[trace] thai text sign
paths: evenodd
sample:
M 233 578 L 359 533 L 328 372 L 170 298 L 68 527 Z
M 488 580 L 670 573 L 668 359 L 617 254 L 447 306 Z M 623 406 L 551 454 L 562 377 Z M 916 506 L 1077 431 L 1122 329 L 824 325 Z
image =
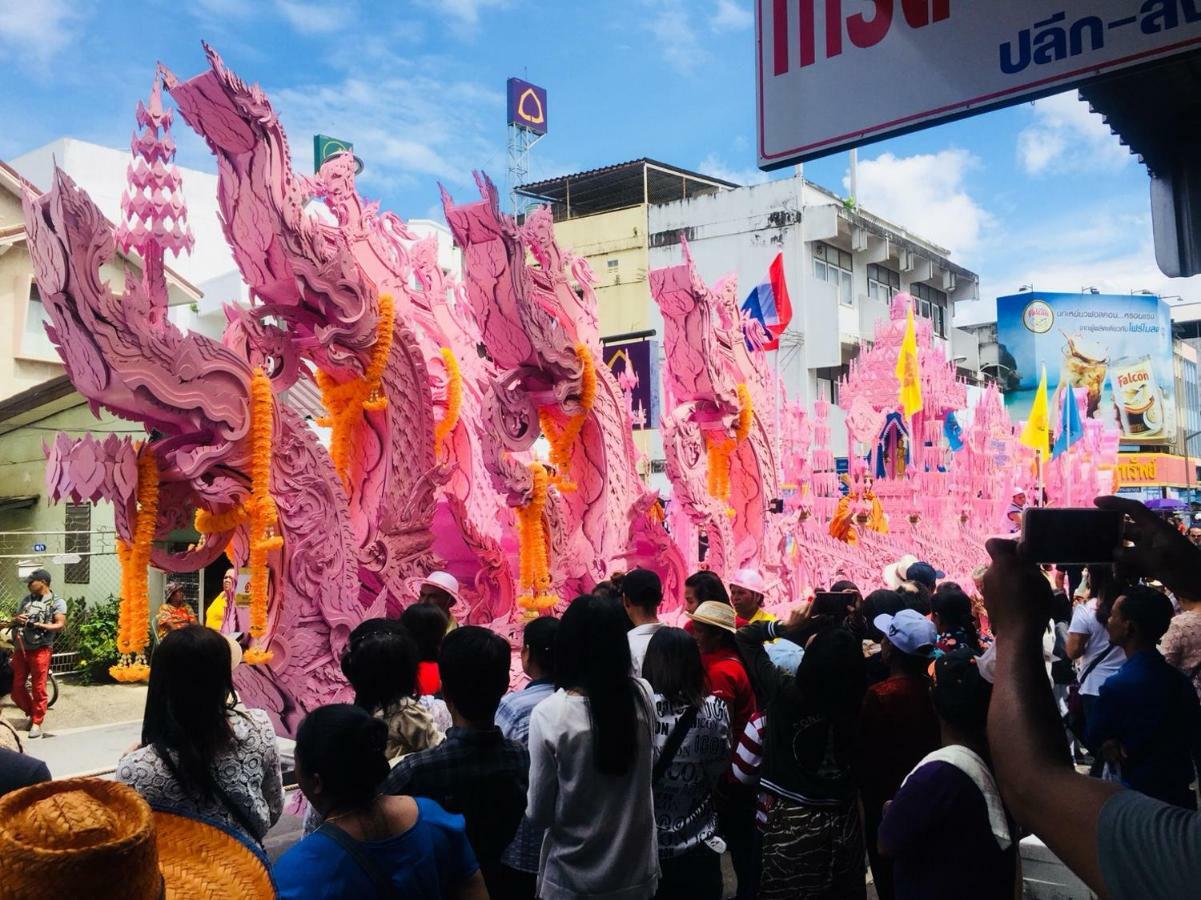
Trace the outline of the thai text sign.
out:
M 1188 50 L 1201 43 L 1201 0 L 1092 0 L 1086 3 L 1051 0 L 757 0 L 759 166 L 775 168 L 951 119 L 1061 91 L 1099 74 Z
M 507 84 L 507 123 L 523 128 L 535 134 L 544 135 L 547 131 L 547 93 L 545 88 L 539 87 L 517 78 L 509 78 Z
M 1085 416 L 1120 423 L 1122 441 L 1141 444 L 1162 444 L 1176 438 L 1176 414 L 1170 312 L 1166 303 L 1154 295 L 1127 295 L 1022 293 L 997 298 L 998 377 L 1012 418 L 1019 419 L 1027 416 L 1044 366 L 1049 390 L 1056 390 L 1051 411 L 1052 430 L 1058 426 L 1060 405 L 1066 385 L 1083 391 Z
M 1115 467 L 1115 478 L 1120 488 L 1151 486 L 1158 487 L 1186 487 L 1187 467 L 1185 457 L 1160 453 L 1129 453 L 1119 455 Z

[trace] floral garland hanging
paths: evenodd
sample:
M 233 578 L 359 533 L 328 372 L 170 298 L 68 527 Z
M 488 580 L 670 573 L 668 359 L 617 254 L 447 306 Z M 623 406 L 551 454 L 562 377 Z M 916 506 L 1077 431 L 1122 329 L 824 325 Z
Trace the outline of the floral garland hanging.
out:
M 597 379 L 594 360 L 586 345 L 581 342 L 575 345 L 575 351 L 581 366 L 580 411 L 566 420 L 563 425 L 559 425 L 550 407 L 541 408 L 538 413 L 540 428 L 550 444 L 550 459 L 557 469 L 554 482 L 560 491 L 571 491 L 577 488 L 568 476 L 575 442 L 595 402 L 597 387 Z
M 753 403 L 749 389 L 745 383 L 739 383 L 737 390 L 739 401 L 739 409 L 733 438 L 706 436 L 708 471 L 707 485 L 710 496 L 728 503 L 730 492 L 730 476 L 732 455 L 738 446 L 748 438 L 753 420 Z M 732 516 L 735 511 L 727 506 L 727 514 Z
M 317 424 L 332 429 L 330 456 L 346 488 L 350 486 L 350 467 L 354 445 L 353 440 L 363 412 L 384 410 L 387 405 L 387 398 L 380 390 L 382 378 L 393 341 L 395 308 L 392 296 L 384 294 L 379 297 L 379 317 L 376 337 L 366 371 L 361 377 L 338 384 L 331 375 L 319 369 L 316 373 L 316 382 L 322 393 L 322 400 L 329 414 L 317 420 Z
M 447 370 L 448 378 L 445 416 L 436 424 L 434 436 L 436 453 L 440 450 L 446 439 L 454 429 L 459 419 L 462 399 L 462 377 L 460 368 L 452 350 L 448 347 L 442 347 L 439 352 Z
M 551 590 L 548 542 L 543 516 L 547 500 L 550 477 L 544 464 L 535 462 L 528 465 L 532 481 L 531 496 L 529 502 L 517 508 L 519 547 L 519 587 L 521 592 L 516 601 L 517 605 L 531 614 L 554 607 L 559 599 Z
M 277 510 L 270 492 L 270 475 L 274 418 L 274 399 L 270 380 L 261 368 L 256 368 L 251 381 L 251 493 L 247 506 L 249 525 L 249 552 L 250 634 L 258 643 L 266 634 L 269 591 L 268 554 L 283 547 L 283 537 L 274 533 L 277 522 Z M 243 656 L 243 661 L 251 665 L 267 663 L 273 655 L 259 644 L 248 649 Z
M 137 462 L 138 476 L 136 489 L 137 505 L 134 519 L 132 541 L 118 540 L 117 553 L 121 568 L 121 599 L 118 615 L 118 649 L 121 655 L 118 663 L 109 669 L 110 675 L 119 682 L 136 682 L 148 680 L 149 670 L 144 651 L 148 640 L 149 617 L 148 570 L 156 530 L 159 501 L 159 472 L 153 450 L 142 444 Z

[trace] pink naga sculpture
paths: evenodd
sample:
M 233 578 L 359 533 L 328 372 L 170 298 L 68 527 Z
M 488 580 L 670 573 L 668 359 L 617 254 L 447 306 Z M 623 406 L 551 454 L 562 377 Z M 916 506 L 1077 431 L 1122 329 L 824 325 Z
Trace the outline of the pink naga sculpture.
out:
M 782 497 L 775 451 L 775 438 L 768 411 L 772 407 L 762 353 L 748 350 L 735 295 L 736 279 L 727 276 L 710 290 L 697 273 L 686 240 L 681 241 L 684 263 L 649 272 L 650 290 L 662 313 L 667 364 L 663 387 L 668 412 L 663 421 L 664 447 L 674 500 L 687 515 L 673 518 L 681 546 L 689 548 L 689 563 L 699 566 L 697 536 L 704 535 L 709 546 L 704 564 L 722 576 L 750 565 L 761 568 L 772 587 L 768 602 L 783 601 L 794 596 L 790 567 L 785 563 L 785 519 L 771 511 L 772 501 Z
M 166 300 L 150 296 L 143 279 L 127 278 L 124 293 L 118 296 L 100 279 L 99 269 L 115 252 L 113 229 L 87 196 L 60 170 L 48 194 L 24 197 L 25 217 L 38 285 L 51 323 L 48 330 L 76 387 L 94 406 L 146 426 L 150 436 L 138 446 L 123 440 L 57 439 L 49 452 L 48 483 L 53 496 L 113 500 L 119 537 L 132 543 L 139 512 L 136 493 L 138 460 L 150 456 L 159 475 L 157 518 L 148 524 L 156 540 L 190 524 L 195 509 L 220 517 L 248 502 L 251 485 L 251 363 L 230 349 L 197 334 L 184 334 L 153 311 Z M 348 696 L 336 664 L 351 627 L 380 609 L 361 602 L 354 564 L 356 552 L 345 491 L 316 435 L 294 411 L 273 401 L 269 479 L 283 545 L 268 555 L 270 602 L 262 644 L 274 655 L 268 665 L 240 666 L 235 677 L 245 702 L 268 710 L 282 733 L 292 733 L 307 709 Z M 166 571 L 194 571 L 216 560 L 228 545 L 240 564 L 250 557 L 249 525 L 241 523 L 209 536 L 199 547 L 180 554 L 153 547 L 149 562 Z
M 597 364 L 600 354 L 592 273 L 583 259 L 562 251 L 554 240 L 550 211 L 543 207 L 529 214 L 521 227 L 500 211 L 496 189 L 485 177 L 476 176 L 482 200 L 457 206 L 443 190 L 446 218 L 465 256 L 466 291 L 487 351 L 500 373 L 492 384 L 495 403 L 492 424 L 502 446 L 510 452 L 525 452 L 541 434 L 548 439 L 555 478 L 545 510 L 549 536 L 550 588 L 565 599 L 607 577 L 614 565 L 646 565 L 660 572 L 669 608 L 679 602 L 686 573 L 682 556 L 665 529 L 658 496 L 644 487 L 637 475 L 628 401 L 607 366 Z M 503 459 L 496 482 L 497 491 L 510 491 L 516 479 Z M 510 503 L 521 504 L 527 498 L 510 496 Z M 527 265 L 527 252 L 539 264 Z

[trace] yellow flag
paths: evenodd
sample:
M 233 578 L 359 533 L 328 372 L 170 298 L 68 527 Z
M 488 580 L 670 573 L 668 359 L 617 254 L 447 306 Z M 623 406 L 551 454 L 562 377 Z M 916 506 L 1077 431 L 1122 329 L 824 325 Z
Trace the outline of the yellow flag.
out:
M 907 324 L 895 370 L 899 385 L 899 402 L 906 418 L 923 409 L 917 345 L 912 305 L 907 312 Z
M 1049 446 L 1049 428 L 1047 386 L 1046 371 L 1044 366 L 1041 374 L 1039 386 L 1026 423 L 1020 436 L 1020 444 L 1035 450 L 1044 457 L 1048 454 Z

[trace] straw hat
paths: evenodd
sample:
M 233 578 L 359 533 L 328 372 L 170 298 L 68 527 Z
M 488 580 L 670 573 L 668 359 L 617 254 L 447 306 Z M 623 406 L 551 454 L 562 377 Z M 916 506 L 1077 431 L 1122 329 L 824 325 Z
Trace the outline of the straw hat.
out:
M 724 630 L 732 633 L 736 632 L 735 610 L 728 604 L 717 601 L 705 601 L 698 606 L 695 612 L 687 615 L 693 622 L 697 622 Z
M 44 782 L 0 797 L 0 859 L 8 860 L 3 880 L 3 896 L 12 900 L 37 900 L 73 896 L 99 900 L 156 900 L 160 898 L 271 898 L 275 895 L 266 864 L 241 840 L 208 824 L 170 813 L 154 811 L 138 793 L 124 784 L 92 778 Z

